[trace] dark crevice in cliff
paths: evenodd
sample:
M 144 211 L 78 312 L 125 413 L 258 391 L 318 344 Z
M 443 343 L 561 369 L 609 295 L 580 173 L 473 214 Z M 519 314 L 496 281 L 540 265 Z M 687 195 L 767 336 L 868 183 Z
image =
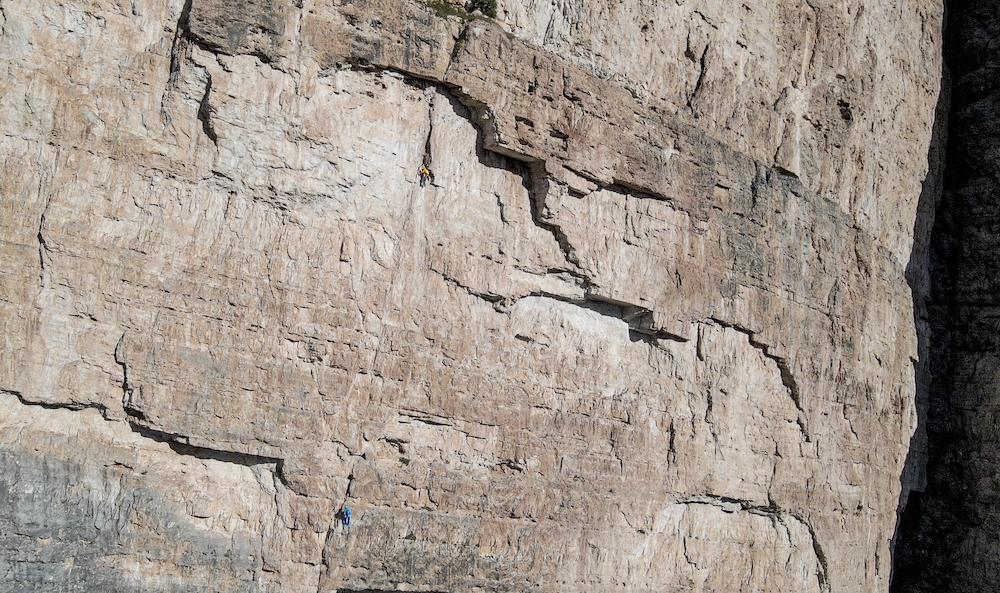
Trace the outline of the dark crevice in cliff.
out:
M 199 105 L 197 116 L 198 120 L 202 123 L 202 129 L 205 134 L 214 144 L 218 145 L 218 137 L 212 121 L 212 110 L 210 102 L 210 98 L 212 87 L 212 75 L 206 71 L 206 81 L 204 93 Z
M 89 402 L 84 403 L 78 402 L 57 403 L 53 402 L 35 401 L 26 398 L 21 392 L 10 390 L 0 389 L 0 393 L 11 395 L 17 398 L 22 405 L 39 407 L 44 409 L 78 411 L 86 409 L 94 409 L 98 411 L 107 419 L 107 407 L 99 403 Z
M 684 343 L 690 341 L 686 338 L 656 327 L 653 321 L 653 311 L 643 307 L 602 297 L 589 293 L 585 298 L 585 303 L 594 303 L 590 307 L 608 316 L 621 320 L 628 325 L 630 338 L 633 342 L 644 341 L 655 346 L 657 340 L 666 340 Z
M 39 197 L 44 200 L 41 214 L 40 215 L 36 237 L 38 244 L 39 268 L 39 285 L 44 286 L 45 275 L 47 270 L 46 255 L 52 251 L 47 242 L 43 233 L 49 206 L 51 199 L 46 187 L 46 176 L 43 174 L 38 187 Z M 56 161 L 58 164 L 58 156 Z
M 893 554 L 892 593 L 967 592 L 1000 589 L 1000 576 L 993 551 L 1000 540 L 1000 529 L 990 517 L 997 511 L 992 485 L 998 470 L 995 452 L 1000 446 L 995 428 L 997 377 L 979 364 L 1000 356 L 1000 321 L 994 314 L 1000 283 L 1000 211 L 996 203 L 1000 112 L 1000 45 L 1000 5 L 962 0 L 946 1 L 942 90 L 928 161 L 930 168 L 918 206 L 913 253 L 906 273 L 913 293 L 920 359 L 915 365 L 918 424 L 901 480 L 903 488 Z
M 529 176 L 526 184 L 529 193 L 530 207 L 533 222 L 538 227 L 551 233 L 562 251 L 567 262 L 575 272 L 585 278 L 580 271 L 580 260 L 565 231 L 557 224 L 547 219 L 545 215 L 545 200 L 550 184 L 555 183 L 546 175 L 544 163 L 539 162 L 529 165 Z
M 180 61 L 185 53 L 183 48 L 188 28 L 192 4 L 192 0 L 186 0 L 180 13 L 175 29 L 171 49 L 169 71 L 171 81 L 173 81 L 180 70 Z
M 529 208 L 533 222 L 537 227 L 550 233 L 558 244 L 567 263 L 567 267 L 561 270 L 578 278 L 584 288 L 592 285 L 591 281 L 582 271 L 578 257 L 566 234 L 560 226 L 545 218 L 545 198 L 554 182 L 549 176 L 546 170 L 546 163 L 531 159 L 524 155 L 511 154 L 507 151 L 491 150 L 491 146 L 496 149 L 496 129 L 492 113 L 486 105 L 472 99 L 456 90 L 452 92 L 442 86 L 442 91 L 447 93 L 467 109 L 468 113 L 463 115 L 478 130 L 477 149 L 481 164 L 489 164 L 483 156 L 487 151 L 502 158 L 512 159 L 515 163 L 522 163 L 519 168 L 523 183 L 529 199 Z M 488 137 L 495 140 L 487 143 Z
M 458 112 L 464 117 L 477 129 L 477 154 L 481 163 L 492 167 L 485 155 L 488 152 L 501 158 L 509 159 L 515 163 L 521 163 L 521 173 L 524 186 L 528 193 L 530 210 L 534 224 L 552 234 L 563 253 L 568 265 L 563 271 L 579 278 L 582 286 L 586 287 L 592 285 L 591 281 L 583 272 L 576 252 L 562 228 L 545 217 L 545 198 L 554 180 L 548 175 L 545 162 L 501 148 L 497 140 L 495 118 L 489 106 L 463 93 L 461 89 L 453 88 L 443 83 L 434 82 L 442 92 L 464 107 L 466 112 Z M 462 38 L 470 33 L 468 27 L 462 31 Z M 455 46 L 455 52 L 462 44 L 460 39 Z
M 707 69 L 707 65 L 706 60 L 709 47 L 710 46 L 706 45 L 697 61 L 699 69 L 698 76 L 693 89 L 687 99 L 687 107 L 697 117 L 693 103 L 696 96 L 701 89 Z M 694 62 L 696 57 L 689 46 L 684 55 Z
M 654 347 L 660 347 L 659 341 L 664 340 L 682 343 L 687 343 L 688 339 L 661 329 L 654 328 L 649 320 L 652 318 L 653 312 L 647 309 L 598 297 L 594 295 L 586 295 L 581 299 L 576 299 L 544 292 L 534 292 L 525 296 L 547 298 L 573 305 L 611 319 L 624 322 L 628 327 L 628 335 L 631 342 L 643 342 Z
M 611 315 L 624 321 L 629 325 L 632 341 L 645 340 L 655 345 L 655 340 L 663 339 L 681 342 L 687 342 L 687 338 L 664 330 L 655 326 L 653 311 L 641 306 L 604 297 L 594 294 L 595 282 L 586 274 L 579 257 L 569 238 L 563 229 L 549 218 L 546 211 L 546 199 L 550 191 L 559 191 L 556 181 L 546 173 L 545 163 L 537 162 L 528 165 L 528 174 L 525 180 L 525 186 L 529 193 L 530 209 L 532 220 L 536 226 L 552 234 L 561 249 L 568 264 L 574 268 L 564 270 L 580 280 L 580 286 L 587 292 L 584 301 L 601 303 L 617 308 L 617 314 Z M 637 190 L 617 185 L 603 188 L 626 195 L 644 198 L 662 199 Z M 563 188 L 572 195 L 573 189 Z
M 490 150 L 486 138 L 491 132 L 492 118 L 485 105 L 475 102 L 443 84 L 431 82 L 443 96 L 447 97 L 454 109 L 456 114 L 470 123 L 477 130 L 476 151 L 477 159 L 481 165 L 492 168 L 502 169 L 519 175 L 528 194 L 530 210 L 533 222 L 540 228 L 552 233 L 563 252 L 567 262 L 567 267 L 548 271 L 551 273 L 566 274 L 576 278 L 580 286 L 585 288 L 591 285 L 591 281 L 580 269 L 575 253 L 564 232 L 557 226 L 546 223 L 541 218 L 539 208 L 544 208 L 544 193 L 547 189 L 548 179 L 544 169 L 544 162 L 528 162 L 514 158 L 507 154 Z M 493 303 L 510 302 L 505 296 L 481 292 L 464 285 L 456 279 L 435 269 L 447 281 L 461 287 L 473 295 Z M 425 147 L 425 164 L 431 166 L 431 132 L 429 132 Z M 414 84 L 419 88 L 424 88 L 425 84 Z M 503 209 L 501 204 L 501 217 L 503 217 Z
M 421 166 L 427 169 L 430 173 L 425 180 L 423 171 L 420 172 L 422 186 L 427 182 L 433 183 L 433 151 L 432 140 L 434 132 L 434 104 L 433 99 L 429 102 L 427 111 L 428 117 L 428 129 L 423 149 L 422 161 Z
M 549 270 L 546 274 L 566 276 L 584 290 L 584 298 L 574 298 L 543 291 L 535 291 L 525 296 L 544 297 L 575 305 L 623 321 L 628 325 L 630 338 L 633 342 L 643 341 L 657 347 L 657 340 L 685 342 L 689 339 L 654 326 L 652 311 L 642 306 L 619 301 L 593 294 L 594 282 L 585 272 L 574 247 L 561 227 L 546 218 L 545 201 L 549 191 L 558 191 L 557 182 L 547 173 L 545 162 L 520 160 L 506 153 L 489 150 L 486 139 L 491 130 L 492 117 L 485 105 L 479 104 L 442 84 L 430 83 L 451 102 L 457 113 L 477 129 L 476 153 L 480 164 L 493 168 L 500 168 L 521 175 L 524 188 L 527 192 L 532 222 L 539 228 L 551 233 L 563 253 L 567 266 Z M 504 313 L 522 296 L 516 298 L 475 289 L 444 271 L 431 267 L 432 271 L 438 274 L 447 282 L 492 305 Z M 607 188 L 623 194 L 661 199 L 641 191 L 619 186 Z M 424 148 L 424 164 L 430 167 L 432 124 Z M 421 89 L 424 85 L 410 81 Z M 503 218 L 502 201 L 499 207 Z
M 128 425 L 132 431 L 143 437 L 157 442 L 166 443 L 175 453 L 205 459 L 210 459 L 247 466 L 274 464 L 276 477 L 283 482 L 282 469 L 282 459 L 191 445 L 187 436 L 155 429 L 147 425 L 148 420 L 142 412 L 134 407 L 131 401 L 134 389 L 129 380 L 129 369 L 125 354 L 125 344 L 126 334 L 123 333 L 116 345 L 114 352 L 114 360 L 122 370 L 122 403 Z
M 122 404 L 124 409 L 128 410 L 130 406 L 130 402 L 132 391 L 129 384 L 129 375 L 128 368 L 124 353 L 124 349 L 126 334 L 123 333 L 116 344 L 115 349 L 113 354 L 115 362 L 122 370 Z
M 446 282 L 492 305 L 500 312 L 508 312 L 515 303 L 523 298 L 532 297 L 546 298 L 576 306 L 625 323 L 629 328 L 629 337 L 632 342 L 642 341 L 657 347 L 657 340 L 666 340 L 684 343 L 690 340 L 684 337 L 651 327 L 652 311 L 644 308 L 605 299 L 592 295 L 586 295 L 582 298 L 575 298 L 543 291 L 535 291 L 520 297 L 513 299 L 503 295 L 477 290 L 448 275 L 432 267 L 431 271 L 435 272 Z M 557 275 L 562 274 L 562 269 L 549 272 Z
M 130 415 L 128 423 L 132 431 L 145 438 L 158 442 L 167 444 L 169 448 L 177 454 L 187 456 L 218 461 L 251 467 L 261 465 L 275 465 L 275 475 L 283 481 L 281 474 L 282 459 L 199 446 L 189 444 L 189 438 L 183 435 L 153 429 L 139 423 L 140 419 Z
M 744 511 L 766 516 L 774 516 L 784 512 L 780 509 L 772 502 L 765 506 L 757 504 L 752 501 L 713 494 L 704 494 L 682 498 L 675 501 L 679 504 L 702 504 L 716 506 L 727 512 Z
M 831 587 L 828 578 L 829 567 L 826 556 L 817 538 L 814 530 L 811 525 L 802 518 L 792 515 L 798 521 L 804 525 L 809 532 L 812 546 L 819 565 L 817 575 L 818 582 L 822 591 L 827 592 L 831 591 Z
M 41 228 L 44 224 L 44 214 L 39 226 L 39 230 L 37 234 L 39 262 L 39 281 L 40 285 L 44 285 L 44 280 L 46 269 L 46 254 L 49 250 Z
M 177 90 L 181 82 L 182 70 L 185 62 L 191 62 L 191 45 L 198 45 L 189 32 L 190 15 L 192 8 L 192 0 L 186 0 L 180 13 L 175 29 L 171 47 L 167 86 L 160 105 L 161 117 L 164 123 L 169 124 L 171 119 L 170 112 L 167 103 L 167 97 L 171 91 Z M 202 125 L 203 132 L 213 143 L 217 145 L 217 135 L 211 121 L 211 113 L 210 96 L 212 84 L 211 75 L 205 70 L 206 81 L 204 90 L 200 99 L 196 116 Z
M 507 300 L 504 296 L 488 292 L 480 291 L 465 284 L 445 272 L 437 270 L 432 265 L 429 269 L 439 275 L 445 282 L 466 292 L 470 295 L 493 305 L 502 304 Z
M 190 60 L 192 46 L 214 55 L 231 55 L 225 48 L 202 37 L 192 31 L 191 18 L 193 0 L 186 0 L 182 8 L 176 24 L 170 52 L 169 72 L 167 86 L 167 91 L 177 88 L 185 60 Z M 200 99 L 196 118 L 201 122 L 204 133 L 214 144 L 218 145 L 218 136 L 212 121 L 212 109 L 210 101 L 212 86 L 212 75 L 205 70 L 206 81 L 204 91 Z M 253 49 L 245 53 L 254 57 L 274 68 L 272 57 L 263 52 Z M 166 103 L 166 92 L 161 102 L 161 115 L 164 122 L 169 123 L 170 115 Z

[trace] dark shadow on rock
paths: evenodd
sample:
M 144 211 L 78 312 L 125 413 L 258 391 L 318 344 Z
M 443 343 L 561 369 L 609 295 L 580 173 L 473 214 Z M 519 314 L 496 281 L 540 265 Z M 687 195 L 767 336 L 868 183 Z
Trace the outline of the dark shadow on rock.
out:
M 899 522 L 895 539 L 891 593 L 962 592 L 998 590 L 1000 578 L 990 551 L 1000 542 L 1000 530 L 991 519 L 997 507 L 988 482 L 997 469 L 998 432 L 992 428 L 992 411 L 997 402 L 996 383 L 978 370 L 980 360 L 1000 355 L 998 311 L 1000 307 L 1000 213 L 995 196 L 1000 163 L 994 154 L 1000 142 L 1000 47 L 995 41 L 1000 30 L 1000 3 L 954 0 L 948 1 L 944 41 L 946 69 L 929 158 L 930 170 L 921 195 L 916 224 L 914 249 L 906 274 L 913 292 L 920 358 L 915 367 L 919 424 L 904 470 Z
M 932 293 L 932 243 L 939 238 L 937 214 L 941 202 L 946 160 L 948 110 L 950 106 L 950 90 L 946 66 L 939 95 L 928 155 L 928 170 L 918 202 L 913 234 L 913 246 L 906 270 L 906 277 L 912 293 L 914 323 L 918 342 L 918 360 L 914 362 L 915 393 L 917 417 L 917 428 L 910 441 L 910 447 L 900 479 L 902 485 L 897 513 L 897 527 L 893 542 L 893 557 L 892 592 L 907 591 L 911 577 L 917 574 L 923 547 L 916 541 L 921 519 L 926 514 L 922 502 L 922 494 L 927 484 L 926 473 L 929 453 L 928 432 L 929 394 L 932 382 L 930 368 L 932 333 L 932 322 L 928 306 Z

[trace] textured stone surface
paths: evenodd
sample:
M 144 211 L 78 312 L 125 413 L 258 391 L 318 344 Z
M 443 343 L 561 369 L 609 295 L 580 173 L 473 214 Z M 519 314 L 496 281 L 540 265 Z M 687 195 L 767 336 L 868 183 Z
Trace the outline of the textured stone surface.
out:
M 666 110 L 680 112 L 712 136 L 765 164 L 775 164 L 798 174 L 807 187 L 841 206 L 858 224 L 878 237 L 902 262 L 908 257 L 916 199 L 927 161 L 910 152 L 909 140 L 926 138 L 929 111 L 940 79 L 940 5 L 915 2 L 743 2 L 739 4 L 700 2 L 651 3 L 634 0 L 611 3 L 593 0 L 572 3 L 533 0 L 501 2 L 501 16 L 518 36 L 552 50 L 625 87 L 639 97 L 664 100 Z M 900 144 L 880 141 L 879 132 L 904 141 Z
M 195 1 L 183 2 L 5 2 L 3 8 L 0 175 L 0 291 L 3 494 L 4 589 L 60 590 L 81 579 L 114 590 L 248 590 L 360 590 L 885 591 L 903 466 L 914 423 L 913 359 L 917 348 L 905 271 L 937 92 L 939 6 L 888 3 L 746 6 L 717 15 L 709 4 L 583 3 L 578 11 L 502 2 L 498 22 L 448 16 L 446 7 L 376 0 L 353 2 Z M 355 511 L 349 530 L 335 519 L 345 504 Z M 435 177 L 422 185 L 417 172 L 426 163 Z
M 275 462 L 196 450 L 184 446 L 159 442 L 131 431 L 125 423 L 105 421 L 96 410 L 72 411 L 25 406 L 9 393 L 0 395 L 0 459 L 5 470 L 0 478 L 0 498 L 4 506 L 5 528 L 0 536 L 4 552 L 0 565 L 5 590 L 120 591 L 151 590 L 200 591 L 208 584 L 216 590 L 248 590 L 270 580 L 267 565 L 282 544 L 281 514 L 286 490 L 274 476 Z
M 924 375 L 928 394 L 927 424 L 928 440 L 927 486 L 922 492 L 912 494 L 901 523 L 893 591 L 906 592 L 940 591 L 959 592 L 993 590 L 1000 586 L 1000 525 L 997 520 L 997 470 L 1000 465 L 998 454 L 997 410 L 1000 381 L 1000 299 L 1000 273 L 996 256 L 1000 251 L 1000 210 L 997 205 L 997 172 L 1000 168 L 996 147 L 1000 136 L 1000 87 L 996 75 L 1000 62 L 1000 13 L 996 5 L 951 1 L 945 47 L 952 80 L 943 186 L 931 237 L 925 320 L 930 363 Z

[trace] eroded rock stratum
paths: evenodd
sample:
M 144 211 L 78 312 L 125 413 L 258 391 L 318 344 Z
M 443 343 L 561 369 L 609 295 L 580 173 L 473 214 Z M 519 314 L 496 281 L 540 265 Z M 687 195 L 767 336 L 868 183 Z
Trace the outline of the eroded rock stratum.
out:
M 0 186 L 0 391 L 0 588 L 7 590 L 279 591 L 390 590 L 453 591 L 885 591 L 907 447 L 915 426 L 913 363 L 917 356 L 910 292 L 904 279 L 940 78 L 940 5 L 926 2 L 566 2 L 501 1 L 497 22 L 453 16 L 439 3 L 314 0 L 65 1 L 0 0 L 0 111 L 4 124 Z M 355 512 L 349 529 L 335 519 L 345 505 Z M 435 178 L 420 184 L 422 164 Z

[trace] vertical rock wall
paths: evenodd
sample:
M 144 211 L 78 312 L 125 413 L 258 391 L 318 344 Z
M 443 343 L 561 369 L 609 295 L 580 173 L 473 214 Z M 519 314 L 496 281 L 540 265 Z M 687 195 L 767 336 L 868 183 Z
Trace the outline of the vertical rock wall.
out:
M 997 188 L 1000 84 L 997 74 L 1000 63 L 1000 11 L 995 3 L 949 2 L 945 52 L 950 68 L 952 85 L 942 191 L 936 213 L 927 217 L 934 223 L 931 239 L 926 310 L 926 338 L 930 363 L 923 374 L 928 393 L 927 424 L 929 457 L 926 490 L 912 494 L 901 523 L 893 590 L 901 592 L 943 591 L 956 592 L 991 590 L 1000 587 L 1000 524 L 997 517 L 998 422 L 996 411 L 1000 381 L 1000 315 L 1000 270 L 996 255 L 1000 252 L 1000 212 L 997 205 Z
M 0 399 L 0 588 L 7 590 L 200 590 L 885 591 L 904 462 L 915 423 L 913 369 L 917 346 L 905 272 L 938 89 L 940 5 L 913 2 L 745 3 L 735 9 L 710 3 L 502 2 L 496 23 L 436 2 L 235 0 L 0 2 L 0 114 L 5 122 L 0 183 Z M 349 529 L 336 518 L 345 505 L 355 512 Z

